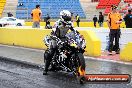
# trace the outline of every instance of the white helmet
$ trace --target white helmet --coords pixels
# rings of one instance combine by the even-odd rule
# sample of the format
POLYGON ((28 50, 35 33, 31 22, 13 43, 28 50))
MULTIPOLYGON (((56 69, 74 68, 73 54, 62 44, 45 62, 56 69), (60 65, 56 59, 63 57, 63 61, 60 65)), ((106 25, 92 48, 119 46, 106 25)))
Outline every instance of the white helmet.
POLYGON ((71 21, 71 15, 70 11, 66 10, 62 10, 60 13, 60 18, 64 21, 71 21))

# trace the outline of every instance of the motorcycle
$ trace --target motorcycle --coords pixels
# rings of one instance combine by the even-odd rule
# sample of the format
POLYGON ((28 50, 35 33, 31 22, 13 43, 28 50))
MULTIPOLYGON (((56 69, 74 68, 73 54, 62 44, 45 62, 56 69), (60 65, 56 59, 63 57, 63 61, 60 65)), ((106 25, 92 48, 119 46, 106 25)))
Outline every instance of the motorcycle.
MULTIPOLYGON (((53 40, 57 41, 57 48, 55 52, 51 62, 50 64, 51 68, 53 68, 57 71, 59 71, 72 72, 78 79, 81 84, 83 84, 85 81, 85 60, 83 54, 85 52, 86 44, 85 40, 82 35, 78 34, 73 36, 73 32, 71 32, 66 35, 66 39, 65 41, 61 41, 60 39, 55 36, 46 36, 44 40, 45 43, 47 47, 48 47, 49 47, 49 43, 51 39, 55 39, 53 40)), ((49 52, 49 49, 47 48, 48 49, 44 52, 47 53, 49 52)))

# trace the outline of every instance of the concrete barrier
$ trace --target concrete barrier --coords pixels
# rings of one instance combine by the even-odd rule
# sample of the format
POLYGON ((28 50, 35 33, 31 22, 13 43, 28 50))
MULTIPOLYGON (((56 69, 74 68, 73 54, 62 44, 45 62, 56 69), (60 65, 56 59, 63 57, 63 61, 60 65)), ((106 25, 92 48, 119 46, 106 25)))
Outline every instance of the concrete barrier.
MULTIPOLYGON (((48 48, 44 45, 43 40, 43 39, 45 36, 50 34, 51 30, 47 29, 37 29, 27 28, 29 29, 25 28, 0 28, 0 43, 2 44, 13 45, 26 47, 33 48, 44 49, 48 48)), ((83 35, 84 35, 84 37, 86 40, 87 41, 86 50, 85 54, 91 56, 100 56, 101 54, 101 42, 98 37, 97 37, 93 31, 87 30, 82 30, 78 31, 83 35)))
POLYGON ((95 32, 94 32, 90 30, 79 30, 79 32, 83 35, 84 35, 85 40, 86 38, 86 42, 87 46, 86 44, 86 50, 85 48, 86 52, 85 54, 89 56, 100 56, 101 54, 101 40, 96 36, 95 32))
POLYGON ((129 42, 124 48, 121 52, 120 55, 120 59, 124 61, 132 61, 132 42, 129 42))
POLYGON ((42 49, 46 48, 46 47, 43 42, 44 35, 45 36, 48 34, 50 34, 51 30, 44 30, 36 29, 32 30, 24 28, 20 28, 20 29, 17 28, 13 29, 9 28, 5 28, 1 29, 0 27, 0 43, 3 44, 14 45, 26 47, 35 48, 42 49), (26 30, 23 30, 24 29, 26 30))

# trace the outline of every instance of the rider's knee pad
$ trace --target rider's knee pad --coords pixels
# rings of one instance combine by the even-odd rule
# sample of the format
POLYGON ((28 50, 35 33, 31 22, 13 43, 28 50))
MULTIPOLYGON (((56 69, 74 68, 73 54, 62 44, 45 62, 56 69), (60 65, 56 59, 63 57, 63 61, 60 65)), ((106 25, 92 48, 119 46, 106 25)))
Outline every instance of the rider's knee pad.
POLYGON ((53 56, 55 52, 55 49, 53 47, 52 49, 46 50, 44 54, 44 58, 47 60, 47 59, 51 59, 53 56))
POLYGON ((50 59, 51 55, 50 51, 47 50, 46 52, 45 50, 44 57, 46 60, 50 59))
POLYGON ((53 48, 49 50, 49 53, 53 56, 55 52, 56 48, 53 48))

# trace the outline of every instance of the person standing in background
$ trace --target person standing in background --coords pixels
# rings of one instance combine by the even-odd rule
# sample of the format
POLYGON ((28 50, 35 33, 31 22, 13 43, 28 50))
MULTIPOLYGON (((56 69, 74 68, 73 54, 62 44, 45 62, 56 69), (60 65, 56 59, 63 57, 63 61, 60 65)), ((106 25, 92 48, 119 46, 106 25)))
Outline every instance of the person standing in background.
POLYGON ((126 16, 124 18, 125 24, 127 29, 128 28, 132 28, 132 11, 130 10, 128 10, 128 14, 126 14, 126 16))
POLYGON ((128 10, 132 10, 132 8, 131 4, 128 4, 127 9, 128 10))
POLYGON ((99 18, 98 22, 100 27, 103 27, 104 17, 102 13, 103 12, 99 12, 99 18))
POLYGON ((113 48, 114 46, 114 50, 116 53, 117 54, 121 53, 120 52, 119 43, 120 33, 121 35, 120 29, 120 25, 122 22, 122 18, 121 14, 117 12, 117 6, 113 5, 112 4, 111 9, 112 11, 108 14, 107 21, 108 26, 110 30, 109 37, 109 47, 108 52, 109 50, 109 55, 112 55, 113 48), (113 42, 115 38, 115 45, 113 45, 113 42))
POLYGON ((74 13, 71 13, 71 21, 73 26, 74 26, 75 16, 74 18, 74 13))
POLYGON ((95 14, 93 18, 94 26, 95 28, 96 26, 96 24, 98 20, 96 15, 95 14))
POLYGON ((78 27, 79 27, 80 17, 77 13, 76 18, 76 22, 78 27))
POLYGON ((31 17, 32 15, 33 21, 33 26, 31 27, 36 28, 40 28, 40 24, 41 18, 42 13, 40 9, 40 5, 36 5, 36 8, 32 10, 31 17))
POLYGON ((47 29, 51 29, 53 27, 51 26, 50 25, 50 17, 48 13, 46 19, 45 17, 46 24, 45 28, 47 29))
POLYGON ((74 22, 74 15, 75 14, 71 13, 71 21, 74 22))
POLYGON ((10 12, 7 13, 8 17, 13 17, 13 14, 10 12))

